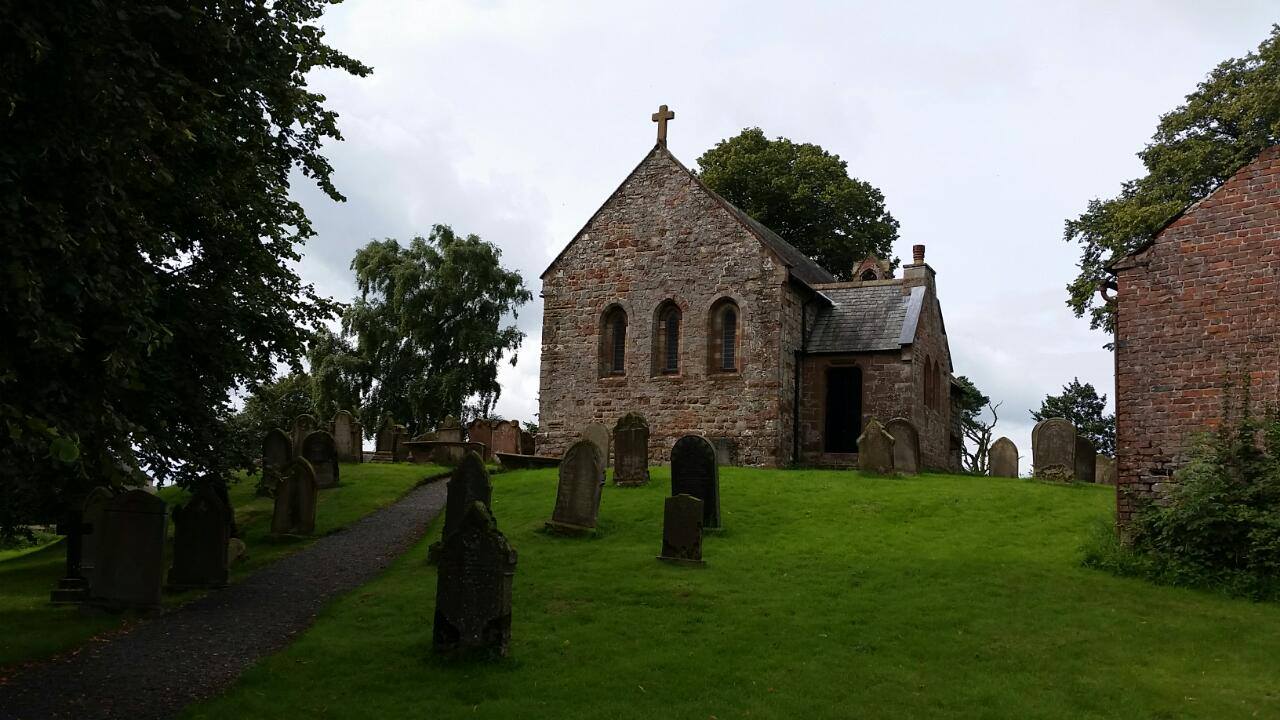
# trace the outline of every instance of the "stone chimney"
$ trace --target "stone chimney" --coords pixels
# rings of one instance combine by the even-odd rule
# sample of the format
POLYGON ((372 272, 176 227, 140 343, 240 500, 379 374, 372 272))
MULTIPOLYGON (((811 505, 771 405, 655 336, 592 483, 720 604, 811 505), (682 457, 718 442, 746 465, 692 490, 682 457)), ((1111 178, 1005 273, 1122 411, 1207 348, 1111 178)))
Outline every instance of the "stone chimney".
POLYGON ((913 265, 923 265, 925 262, 925 254, 926 246, 923 244, 917 244, 913 246, 913 265))
POLYGON ((933 291, 935 271, 925 262, 925 255, 926 245, 917 243, 913 248, 913 263, 903 267, 903 290, 909 292, 909 288, 923 285, 933 291))

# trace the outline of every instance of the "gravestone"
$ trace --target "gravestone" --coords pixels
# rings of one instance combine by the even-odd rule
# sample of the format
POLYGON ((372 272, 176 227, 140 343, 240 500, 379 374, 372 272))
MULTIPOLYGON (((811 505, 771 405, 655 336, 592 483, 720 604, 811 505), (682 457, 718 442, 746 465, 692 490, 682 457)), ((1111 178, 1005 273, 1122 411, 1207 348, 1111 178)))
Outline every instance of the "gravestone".
POLYGON ((307 436, 303 444, 302 455, 311 465, 315 473, 317 488, 326 489, 337 487, 340 481, 340 471, 334 438, 328 433, 323 431, 314 431, 307 436))
POLYGON ((262 474, 264 487, 273 488, 278 484, 280 474, 293 458, 294 454, 292 439, 283 430, 273 428, 267 432, 263 440, 262 463, 262 474))
POLYGON ((905 418, 894 418, 884 428, 894 439, 894 468, 897 472, 909 475, 914 475, 919 473, 922 467, 919 434, 915 425, 905 418))
POLYGON ((573 444, 566 452, 559 466, 559 479, 555 506, 551 520, 546 523, 546 528, 553 531, 567 533, 577 533, 593 530, 596 526, 605 473, 602 457, 597 446, 592 441, 583 439, 573 444))
POLYGON ((989 450, 989 471, 991 477, 1009 477, 1014 478, 1019 477, 1019 458, 1017 446, 1008 437, 1001 437, 992 444, 989 450))
POLYGON ((668 563, 700 566, 704 564, 702 557, 703 501, 686 493, 665 498, 662 553, 657 558, 668 563))
POLYGON ((716 452, 717 466, 732 467, 738 465, 738 444, 736 439, 730 438, 715 438, 710 440, 716 452))
POLYGON ((378 431, 375 438, 375 452, 384 453, 393 453, 394 449, 395 436, 394 434, 396 426, 392 420, 388 417, 378 431))
POLYGON ((317 424, 315 418, 309 414, 303 414, 296 417, 294 421, 292 441, 293 452, 295 456, 300 454, 303 441, 312 432, 317 429, 317 424))
POLYGON ((700 436, 687 435, 677 440, 671 451, 672 496, 687 494, 703 501, 703 530, 721 529, 718 471, 715 449, 708 440, 700 436))
POLYGON ((516 420, 495 423, 491 428, 490 442, 487 443, 491 456, 496 457, 496 453, 517 454, 521 453, 521 438, 522 430, 516 420))
POLYGON ((364 463, 363 439, 364 440, 362 423, 357 420, 353 422, 352 435, 353 461, 357 463, 364 463))
POLYGON ((105 511, 116 493, 108 487, 98 486, 89 492, 83 504, 81 514, 83 525, 83 531, 81 537, 81 550, 80 567, 83 577, 92 581, 105 519, 105 511))
POLYGON ((520 449, 519 453, 525 455, 532 456, 536 454, 536 438, 532 433, 525 431, 521 431, 520 436, 520 449))
POLYGON ((1075 472, 1076 430, 1070 422, 1061 418, 1050 418, 1037 423, 1032 432, 1033 448, 1033 470, 1036 478, 1061 482, 1070 482, 1075 472))
POLYGON ((613 431, 614 463, 614 484, 621 486, 636 486, 646 484, 649 480, 648 459, 649 437, 649 427, 644 417, 635 413, 628 413, 619 420, 613 431))
POLYGON ((477 452, 467 452, 450 477, 446 486, 446 502, 444 512, 444 526, 441 540, 431 545, 428 551, 428 561, 433 564, 437 562, 444 542, 461 524, 468 509, 475 502, 482 502, 487 509, 492 503, 492 486, 489 474, 484 463, 477 452))
POLYGON ((439 655, 492 658, 506 656, 511 636, 512 586, 518 556, 498 528, 486 505, 477 501, 467 507, 455 532, 445 538, 440 552, 433 631, 433 648, 439 655))
POLYGON ((405 425, 397 425, 393 427, 392 436, 392 454, 395 462, 407 462, 409 454, 409 449, 404 446, 404 442, 409 439, 410 435, 405 425))
POLYGON ((494 459, 494 451, 492 442, 493 426, 488 420, 477 419, 471 423, 466 427, 466 437, 469 442, 475 442, 483 444, 486 449, 485 459, 488 461, 494 459))
POLYGON ((586 426, 580 438, 592 441, 599 449, 602 455, 604 462, 604 467, 608 467, 610 458, 610 431, 606 426, 600 423, 592 423, 586 426))
POLYGON ((1085 437, 1077 437, 1075 453, 1074 478, 1076 482, 1092 483, 1096 482, 1096 469, 1097 453, 1092 442, 1085 437))
POLYGON ((105 509, 94 574, 90 590, 92 603, 114 609, 159 609, 161 602, 161 593, 164 577, 164 554, 167 525, 166 503, 158 497, 141 489, 131 489, 112 498, 105 509))
POLYGON ((1116 462, 1114 458, 1104 455, 1098 455, 1096 459, 1095 478, 1095 483, 1115 486, 1117 481, 1117 477, 1116 462))
POLYGON ((441 423, 436 430, 436 440, 443 442, 462 442, 464 438, 464 431, 457 418, 448 415, 441 423))
POLYGON ((192 497, 185 506, 175 508, 173 512, 174 531, 173 564, 168 577, 168 585, 176 589, 221 587, 227 585, 231 518, 231 511, 211 487, 207 486, 192 497))
POLYGON ((859 469, 865 473, 884 475, 892 474, 895 470, 895 438, 887 432, 878 420, 871 418, 867 423, 863 433, 857 440, 859 469))
POLYGON ((294 459, 284 470, 276 490, 271 530, 273 535, 310 535, 315 531, 316 506, 318 489, 313 468, 307 460, 299 457, 294 459))
POLYGON ((359 451, 359 444, 355 441, 354 422, 352 415, 346 411, 339 411, 335 414, 332 424, 332 436, 337 460, 341 462, 357 462, 356 456, 359 451))

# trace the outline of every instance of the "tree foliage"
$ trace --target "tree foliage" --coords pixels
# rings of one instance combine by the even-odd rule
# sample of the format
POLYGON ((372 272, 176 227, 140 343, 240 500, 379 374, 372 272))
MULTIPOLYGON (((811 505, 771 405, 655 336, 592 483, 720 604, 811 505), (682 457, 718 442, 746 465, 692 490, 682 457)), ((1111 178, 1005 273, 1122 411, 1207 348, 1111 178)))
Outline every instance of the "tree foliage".
POLYGON ((1039 410, 1030 413, 1037 422, 1050 418, 1065 418, 1074 425, 1078 434, 1090 440, 1098 453, 1111 456, 1115 455, 1115 416, 1105 414, 1107 396, 1098 394, 1095 388, 1089 383, 1081 384, 1076 377, 1072 382, 1064 386, 1062 394, 1046 396, 1039 410))
POLYGON ((157 479, 185 483, 224 473, 247 459, 228 452, 230 395, 235 387, 271 379, 278 361, 297 361, 307 337, 305 327, 330 315, 332 308, 291 270, 298 244, 314 233, 302 207, 289 198, 289 178, 296 170, 339 200, 320 143, 340 138, 334 115, 304 81, 314 68, 336 68, 362 77, 369 68, 327 46, 317 22, 328 1, 155 2, 0 2, 0 224, 8 241, 0 244, 0 420, 7 442, 0 446, 0 527, 11 528, 75 502, 87 487, 148 473, 157 479))
POLYGON ((405 247, 393 239, 372 242, 357 252, 352 264, 360 294, 344 314, 343 330, 356 338, 356 353, 367 362, 365 370, 369 390, 361 410, 362 423, 373 433, 387 415, 406 425, 412 434, 433 426, 448 415, 461 416, 465 401, 472 396, 498 398, 497 366, 504 354, 517 351, 524 336, 514 325, 503 326, 502 320, 532 298, 519 273, 504 269, 500 263, 501 250, 475 235, 459 236, 448 226, 436 225, 428 238, 416 237, 405 247))
POLYGON ((1065 240, 1081 245, 1080 274, 1068 287, 1070 304, 1077 316, 1089 315, 1092 327, 1114 332, 1113 308, 1099 301, 1098 290, 1107 279, 1106 264, 1139 248, 1188 205, 1207 195, 1264 149, 1280 142, 1280 26, 1274 26, 1270 35, 1255 52, 1219 64, 1180 107, 1163 116, 1150 143, 1139 155, 1147 171, 1144 176, 1124 183, 1119 195, 1108 200, 1092 200, 1083 214, 1066 222, 1065 240))
POLYGON ((314 334, 307 352, 312 402, 317 418, 328 420, 341 409, 358 415, 364 394, 368 389, 368 361, 358 353, 348 338, 324 328, 314 334))
POLYGON ((886 210, 883 194, 869 183, 849 177, 846 161, 815 144, 797 143, 782 137, 770 141, 759 128, 749 128, 732 138, 721 141, 698 158, 699 175, 707 185, 840 278, 849 280, 856 264, 871 254, 896 264, 892 256, 892 242, 898 238, 898 223, 886 210))
POLYGON ((959 390, 959 395, 953 408, 959 412, 961 429, 966 442, 962 446, 962 461, 965 471, 975 474, 986 475, 989 469, 989 453, 994 428, 998 422, 998 410, 1001 403, 992 404, 989 397, 981 392, 972 381, 965 376, 956 376, 955 382, 959 390), (984 415, 989 413, 991 417, 990 423, 984 419, 984 415))

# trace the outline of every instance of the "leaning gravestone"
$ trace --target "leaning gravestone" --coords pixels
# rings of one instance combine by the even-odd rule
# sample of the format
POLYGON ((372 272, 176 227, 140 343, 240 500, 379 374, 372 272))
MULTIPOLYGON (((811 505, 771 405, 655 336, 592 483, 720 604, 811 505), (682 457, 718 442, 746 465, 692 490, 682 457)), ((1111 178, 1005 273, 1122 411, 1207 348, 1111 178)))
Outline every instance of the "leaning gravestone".
POLYGON ((316 508, 318 488, 316 482, 314 469, 305 458, 295 458, 284 470, 276 491, 271 529, 272 535, 311 535, 315 529, 316 508))
POLYGON ((492 486, 489 474, 484 463, 477 452, 469 451, 464 456, 448 480, 446 487, 446 501, 444 513, 444 526, 441 539, 430 546, 428 550, 428 563, 437 564, 446 539, 461 526, 465 514, 474 502, 482 502, 487 509, 492 503, 492 486))
POLYGON ((1095 474, 1095 483, 1115 486, 1117 481, 1117 472, 1115 459, 1109 456, 1103 455, 1097 455, 1096 459, 1095 474))
POLYGON ((294 421, 293 432, 293 447, 294 455, 299 455, 301 452, 302 443, 309 434, 317 428, 317 424, 315 418, 309 414, 303 414, 296 417, 294 421))
POLYGON ((1077 437, 1075 453, 1075 481, 1079 482, 1090 483, 1096 482, 1096 469, 1097 453, 1092 442, 1085 437, 1077 437))
POLYGON ((83 526, 81 538, 81 557, 80 566, 83 577, 91 581, 93 580, 104 524, 106 510, 116 493, 108 487, 99 486, 90 491, 82 505, 81 515, 83 526))
POLYGON ((315 472, 317 486, 321 489, 326 489, 337 487, 340 481, 340 472, 335 440, 329 433, 322 431, 314 431, 307 436, 303 443, 302 455, 312 466, 315 472))
POLYGON ((604 479, 603 459, 595 443, 584 439, 573 444, 566 452, 560 464, 556 503, 551 520, 546 523, 546 529, 564 533, 578 533, 593 530, 596 526, 604 479))
POLYGON ((228 545, 230 540, 231 512, 211 487, 205 486, 184 506, 175 508, 173 512, 174 531, 173 564, 168 577, 169 586, 176 589, 222 587, 228 583, 228 545))
POLYGON ((1019 458, 1017 446, 1008 437, 1001 437, 992 444, 989 450, 989 471, 991 477, 1009 477, 1014 478, 1019 477, 1019 458))
POLYGON ((604 425, 600 423, 593 423, 586 426, 582 434, 582 438, 593 442, 599 449, 604 461, 604 467, 608 467, 610 463, 610 433, 608 428, 604 425))
POLYGON ((898 472, 909 475, 919 474, 922 464, 918 429, 907 418, 894 418, 885 426, 885 430, 894 438, 894 469, 898 472))
POLYGON ((702 546, 703 502, 697 498, 686 494, 681 494, 665 499, 662 553, 657 558, 668 563, 691 565, 703 565, 702 546))
POLYGON ((1032 432, 1033 444, 1033 470, 1036 478, 1061 482, 1070 482, 1075 472, 1076 430, 1070 422, 1061 418, 1050 418, 1037 423, 1032 432))
POLYGON ((613 431, 614 463, 614 484, 621 486, 636 486, 646 484, 649 480, 648 460, 649 428, 647 422, 640 414, 628 413, 619 420, 613 431))
POLYGON ((105 509, 91 593, 91 602, 113 609, 159 609, 161 602, 161 593, 164 576, 164 552, 167 527, 166 503, 156 496, 141 489, 133 489, 113 497, 105 509))
POLYGON ((448 656, 504 657, 508 652, 511 630, 513 579, 517 562, 517 554, 497 527, 486 505, 477 501, 468 506, 455 532, 445 538, 440 554, 433 631, 433 645, 435 652, 448 656))
POLYGON ((709 441, 701 436, 687 435, 676 441, 671 452, 672 496, 687 494, 703 501, 703 528, 707 530, 721 529, 721 525, 718 468, 715 449, 709 441))
POLYGON ((857 440, 859 469, 865 473, 884 475, 892 474, 895 470, 895 440, 876 419, 872 418, 868 422, 863 433, 857 440))
POLYGON ((343 462, 355 462, 359 446, 355 443, 354 426, 354 419, 348 411, 338 411, 333 418, 332 427, 332 433, 337 461, 343 462))

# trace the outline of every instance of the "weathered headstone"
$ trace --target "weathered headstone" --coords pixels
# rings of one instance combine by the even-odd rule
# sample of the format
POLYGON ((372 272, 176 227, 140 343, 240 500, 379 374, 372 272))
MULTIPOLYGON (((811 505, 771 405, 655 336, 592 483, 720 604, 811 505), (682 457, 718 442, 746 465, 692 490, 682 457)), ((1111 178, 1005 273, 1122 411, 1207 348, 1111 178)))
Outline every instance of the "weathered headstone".
POLYGON ((462 442, 464 431, 457 418, 452 416, 447 416, 436 429, 436 440, 443 442, 462 442))
POLYGON ((273 428, 267 432, 263 440, 262 459, 262 471, 264 483, 267 487, 274 487, 278 480, 280 472, 287 466, 294 456, 294 445, 291 437, 281 430, 273 428))
POLYGON ((1096 467, 1097 453, 1092 442, 1085 437, 1077 437, 1074 462, 1074 480, 1078 482, 1091 483, 1096 482, 1096 467))
POLYGON ((1001 437, 992 444, 989 450, 989 472, 992 477, 1009 477, 1014 478, 1019 477, 1019 456, 1017 446, 1007 437, 1001 437))
POLYGON ((484 462, 476 452, 467 452, 446 484, 446 501, 444 513, 444 526, 441 539, 429 547, 428 556, 429 562, 436 563, 445 540, 460 527, 465 514, 474 502, 482 502, 487 509, 492 503, 492 486, 489 474, 484 462))
POLYGON ((375 439, 375 452, 384 453, 393 453, 395 440, 395 423, 389 418, 387 418, 377 432, 375 439))
POLYGON ((405 425, 397 425, 393 428, 392 447, 392 452, 395 462, 405 462, 408 460, 409 450, 403 443, 411 437, 405 425))
POLYGON ((1115 486, 1117 481, 1117 475, 1116 462, 1114 458, 1106 455, 1097 455, 1095 469, 1095 483, 1115 486))
POLYGON ((613 431, 614 463, 614 484, 622 486, 630 486, 643 485, 649 481, 648 458, 649 436, 649 427, 644 417, 635 413, 628 413, 619 420, 613 431))
POLYGON ((892 474, 895 470, 895 438, 887 432, 882 424, 877 420, 873 418, 867 422, 862 435, 857 439, 859 469, 866 473, 884 475, 892 474))
POLYGON ((664 509, 663 544, 659 560, 676 564, 703 565, 702 552, 703 501, 686 493, 666 498, 664 509))
POLYGON ((356 455, 359 451, 359 446, 355 440, 353 415, 346 411, 338 411, 333 418, 332 427, 332 435, 337 459, 341 462, 353 462, 357 461, 356 455))
POLYGON ((99 486, 90 491, 82 505, 83 532, 81 538, 81 550, 80 567, 84 577, 93 580, 104 523, 106 510, 116 493, 108 487, 99 486))
POLYGON ((556 503, 551 520, 545 524, 547 529, 559 532, 574 533, 593 530, 596 526, 604 479, 604 470, 601 453, 593 441, 583 439, 573 444, 566 452, 560 464, 556 503))
POLYGON ((309 414, 303 414, 296 417, 294 421, 292 440, 293 442, 293 451, 295 456, 300 454, 303 441, 313 431, 317 429, 317 423, 314 417, 309 414))
POLYGON ((492 443, 493 425, 490 421, 482 419, 477 419, 470 423, 466 428, 466 441, 480 443, 484 445, 486 449, 486 453, 485 457, 486 461, 493 459, 494 455, 494 451, 492 443))
POLYGON ((520 438, 520 454, 531 456, 536 455, 536 438, 532 433, 525 431, 521 431, 520 438))
POLYGON ((231 511, 212 488, 207 486, 194 495, 186 505, 173 509, 174 533, 173 564, 168 577, 169 586, 177 589, 221 587, 227 585, 231 518, 231 511))
POLYGON ((1051 418, 1038 422, 1032 431, 1033 447, 1033 470, 1036 478, 1069 483, 1075 474, 1076 429, 1069 421, 1061 418, 1051 418))
POLYGON ((886 424, 885 429, 894 439, 894 469, 900 473, 910 475, 918 474, 922 466, 919 433, 914 424, 906 418, 894 418, 886 424))
POLYGON ((600 423, 590 423, 583 431, 581 437, 594 443, 599 449, 604 460, 604 466, 608 468, 610 457, 610 431, 606 426, 600 423))
POLYGON ((161 602, 161 593, 164 577, 164 553, 167 525, 166 503, 156 496, 138 488, 114 496, 105 509, 94 575, 90 590, 92 603, 116 609, 159 609, 161 602))
POLYGON ((314 469, 306 459, 300 457, 294 459, 284 470, 276 490, 271 532, 275 535, 309 535, 315 531, 316 508, 318 488, 316 482, 314 469))
POLYGON ((521 450, 521 435, 522 431, 517 420, 494 423, 491 428, 490 440, 487 444, 492 457, 498 453, 519 454, 521 450))
POLYGON ((671 451, 672 496, 687 494, 703 501, 703 528, 707 530, 721 529, 719 481, 715 450, 708 440, 700 436, 687 435, 677 440, 671 451))
POLYGON ((340 481, 340 471, 334 438, 328 433, 323 431, 314 431, 304 440, 301 454, 312 466, 315 472, 317 486, 321 489, 337 487, 340 481))
POLYGON ((518 555, 497 527, 485 504, 476 501, 467 508, 456 531, 445 538, 440 552, 433 631, 433 647, 436 652, 448 656, 504 657, 507 653, 511 634, 512 586, 518 555))
POLYGON ((739 464, 738 455, 738 443, 736 439, 732 438, 715 438, 710 440, 716 452, 717 465, 723 467, 732 467, 739 464))

